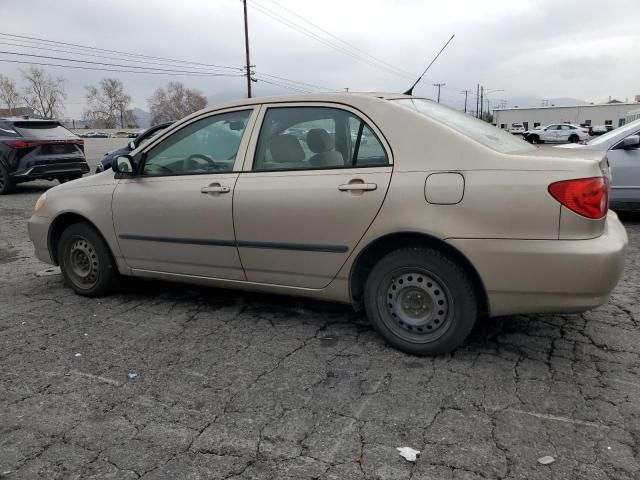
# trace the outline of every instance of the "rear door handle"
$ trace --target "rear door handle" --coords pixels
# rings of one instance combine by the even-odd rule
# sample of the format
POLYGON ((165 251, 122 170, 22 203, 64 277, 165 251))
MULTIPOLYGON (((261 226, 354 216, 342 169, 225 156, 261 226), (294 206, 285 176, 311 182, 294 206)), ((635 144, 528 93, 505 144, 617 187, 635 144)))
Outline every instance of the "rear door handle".
POLYGON ((200 192, 204 194, 215 193, 226 193, 230 192, 230 188, 226 186, 222 186, 219 184, 213 184, 208 186, 200 188, 200 192))
POLYGON ((377 184, 373 183, 350 183, 348 184, 343 184, 338 186, 339 191, 371 191, 377 189, 377 184))

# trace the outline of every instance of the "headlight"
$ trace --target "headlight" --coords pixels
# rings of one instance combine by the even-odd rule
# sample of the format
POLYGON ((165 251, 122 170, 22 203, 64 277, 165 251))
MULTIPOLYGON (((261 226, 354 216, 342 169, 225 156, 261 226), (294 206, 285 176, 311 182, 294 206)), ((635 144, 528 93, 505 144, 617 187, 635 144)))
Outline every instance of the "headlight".
POLYGON ((34 210, 37 211, 38 211, 44 207, 46 200, 46 192, 40 196, 36 202, 34 210))

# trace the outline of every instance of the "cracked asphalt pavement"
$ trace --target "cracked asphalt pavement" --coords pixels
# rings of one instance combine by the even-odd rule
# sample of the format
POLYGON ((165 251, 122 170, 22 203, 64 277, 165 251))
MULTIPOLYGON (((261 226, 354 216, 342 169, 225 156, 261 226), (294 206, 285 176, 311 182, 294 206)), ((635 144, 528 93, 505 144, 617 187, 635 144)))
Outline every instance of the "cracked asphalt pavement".
MULTIPOLYGON (((24 479, 355 479, 639 479, 640 472, 640 215, 623 217, 631 241, 625 276, 607 305, 585 314, 519 316, 481 321, 463 347, 451 355, 432 358, 412 357, 388 347, 369 326, 366 317, 343 306, 291 298, 156 282, 129 283, 124 292, 98 300, 75 296, 58 275, 35 275, 48 267, 34 258, 25 225, 36 199, 52 183, 42 182, 19 186, 17 193, 0 199, 0 479, 24 479), (411 447, 421 452, 415 464, 402 459, 396 447, 411 447), (551 455, 556 461, 544 466, 537 460, 551 455)), ((102 152, 87 144, 92 164, 102 152)))

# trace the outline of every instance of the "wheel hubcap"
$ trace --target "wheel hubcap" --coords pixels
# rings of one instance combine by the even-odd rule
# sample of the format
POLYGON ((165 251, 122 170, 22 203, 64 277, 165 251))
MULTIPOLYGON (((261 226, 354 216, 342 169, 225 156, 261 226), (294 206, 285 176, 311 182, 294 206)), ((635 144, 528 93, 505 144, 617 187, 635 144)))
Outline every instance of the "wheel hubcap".
POLYGON ((445 326, 449 315, 449 302, 445 289, 437 280, 421 272, 409 272, 393 277, 387 292, 387 306, 390 314, 394 321, 401 329, 414 334, 432 334, 445 326))
POLYGON ((86 239, 78 239, 73 242, 70 248, 68 256, 69 260, 70 274, 77 283, 86 286, 91 286, 97 281, 99 264, 97 255, 92 245, 86 239))

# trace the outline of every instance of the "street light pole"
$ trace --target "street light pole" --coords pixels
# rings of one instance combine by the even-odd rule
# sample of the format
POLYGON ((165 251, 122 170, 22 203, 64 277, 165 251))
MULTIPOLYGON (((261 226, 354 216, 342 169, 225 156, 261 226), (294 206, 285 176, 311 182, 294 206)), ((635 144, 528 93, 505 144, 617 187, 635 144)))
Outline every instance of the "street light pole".
POLYGON ((441 87, 447 85, 444 83, 436 83, 432 85, 438 88, 437 101, 437 103, 440 103, 440 93, 441 87))
POLYGON ((243 0, 244 12, 244 26, 245 40, 246 62, 246 67, 247 89, 247 98, 252 98, 251 81, 251 70, 250 59, 249 44, 248 23, 247 0, 243 0))

